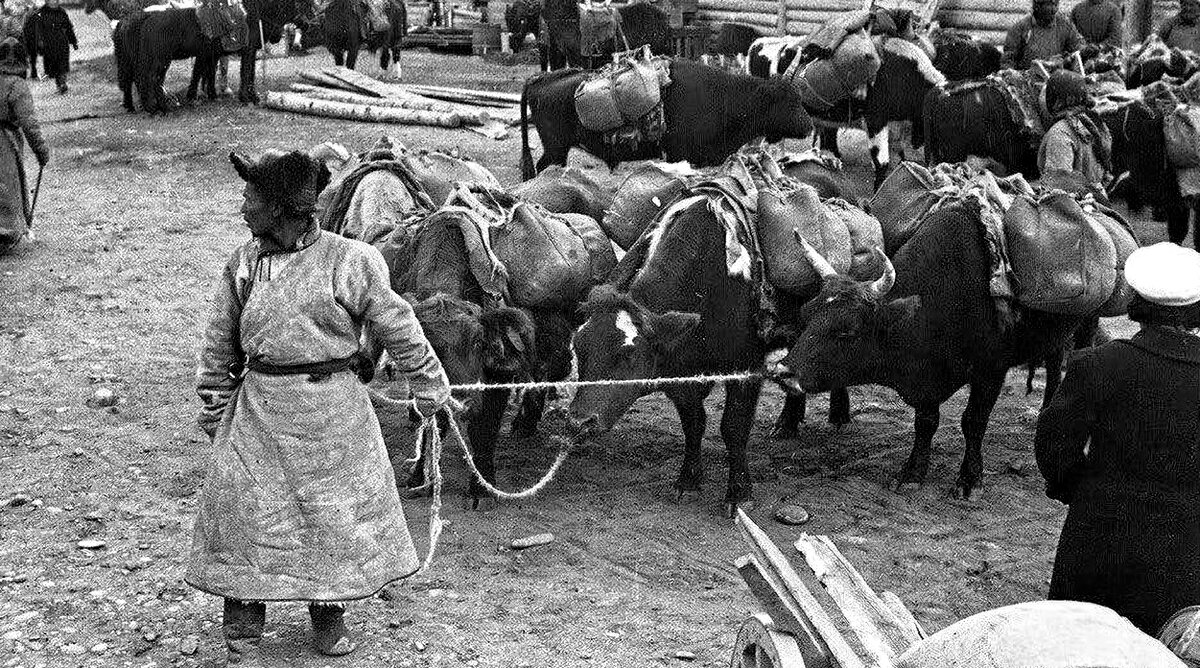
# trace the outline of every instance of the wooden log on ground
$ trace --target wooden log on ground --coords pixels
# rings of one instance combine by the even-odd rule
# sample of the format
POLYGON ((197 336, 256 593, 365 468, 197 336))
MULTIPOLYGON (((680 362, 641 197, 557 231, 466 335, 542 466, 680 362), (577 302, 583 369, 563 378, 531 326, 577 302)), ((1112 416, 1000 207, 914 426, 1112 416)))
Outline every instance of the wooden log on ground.
POLYGON ((297 93, 273 92, 268 92, 264 103, 266 107, 297 113, 349 120, 386 123, 456 128, 462 125, 461 117, 453 113, 445 113, 361 104, 354 104, 311 98, 297 93))
POLYGON ((448 87, 425 85, 407 84, 399 86, 404 89, 422 95, 429 95, 432 91, 441 94, 455 94, 465 97, 491 100, 497 102, 501 102, 511 105, 520 103, 521 93, 511 93, 500 91, 488 91, 448 87))
POLYGON ((797 620, 802 626, 806 621, 826 645, 828 652, 839 668, 867 668, 863 662, 839 631, 832 620, 800 578, 787 559, 766 533, 739 509, 735 522, 751 551, 751 555, 760 563, 765 578, 782 601, 789 601, 803 613, 797 620))
POLYGON ((459 115, 465 125, 485 125, 494 120, 486 110, 478 109, 465 110, 456 105, 415 97, 394 98, 396 97, 379 98, 356 94, 351 92, 320 87, 302 83, 293 83, 290 87, 293 91, 312 98, 352 104, 409 109, 459 115))
POLYGON ((766 13, 777 13, 780 4, 775 0, 722 0, 710 2, 706 0, 702 0, 699 4, 700 9, 715 9, 733 12, 766 13))
POLYGON ((833 600, 864 648, 873 656, 873 663, 877 665, 889 665, 920 638, 906 621, 900 620, 889 606, 885 604, 827 537, 804 535, 794 545, 803 555, 811 571, 833 600))
POLYGON ((943 0, 940 4, 942 9, 976 11, 1022 15, 1029 13, 1030 9, 1028 3, 1015 3, 1005 0, 943 0))
POLYGON ((793 597, 786 593, 786 586, 752 555, 744 555, 735 559, 735 565, 749 589, 772 620, 776 628, 795 637, 807 668, 835 668, 828 647, 817 630, 809 621, 793 597))
POLYGON ((324 74, 320 71, 307 70, 299 72, 300 78, 315 85, 347 91, 362 94, 363 91, 351 85, 337 79, 324 74))

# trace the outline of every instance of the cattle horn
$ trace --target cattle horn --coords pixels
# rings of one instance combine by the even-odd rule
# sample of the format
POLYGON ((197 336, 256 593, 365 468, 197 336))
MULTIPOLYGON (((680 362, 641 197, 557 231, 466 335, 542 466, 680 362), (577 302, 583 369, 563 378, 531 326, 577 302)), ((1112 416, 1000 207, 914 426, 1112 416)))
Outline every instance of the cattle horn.
POLYGON ((793 232, 796 240, 803 250, 806 256, 813 268, 822 279, 837 275, 837 271, 833 267, 811 244, 805 240, 797 228, 793 228, 793 232))
POLYGON ((896 277, 896 273, 893 265, 890 260, 877 245, 871 249, 883 264, 883 272, 881 276, 870 284, 870 289, 879 297, 883 297, 891 290, 895 283, 896 277))

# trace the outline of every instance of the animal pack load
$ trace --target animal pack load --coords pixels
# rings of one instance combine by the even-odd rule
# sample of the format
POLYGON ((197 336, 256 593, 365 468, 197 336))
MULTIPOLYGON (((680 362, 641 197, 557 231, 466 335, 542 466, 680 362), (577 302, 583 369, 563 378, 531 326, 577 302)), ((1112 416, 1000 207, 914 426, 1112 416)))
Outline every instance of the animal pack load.
POLYGON ((1064 668, 1184 668, 1184 664, 1164 645, 1141 631, 1111 609, 1096 604, 1070 601, 1034 601, 989 610, 961 620, 914 644, 895 661, 896 668, 943 668, 949 666, 969 666, 973 668, 1027 668, 1033 666, 1064 668))
POLYGON ((1181 105, 1164 115, 1163 130, 1168 160, 1174 168, 1191 168, 1200 167, 1200 106, 1181 105))
POLYGON ((1119 213, 1098 204, 1088 204, 1083 206, 1084 210, 1107 231, 1114 244, 1115 253, 1116 283, 1111 296, 1099 309, 1099 315, 1106 317, 1113 317, 1126 314, 1135 292, 1125 279, 1124 269, 1127 259, 1140 245, 1129 224, 1119 213))
MULTIPOLYGON (((461 282, 468 270, 480 290, 497 300, 524 307, 562 307, 578 303, 592 285, 602 281, 616 265, 616 257, 611 245, 596 221, 583 214, 553 214, 538 205, 521 201, 502 190, 480 185, 458 184, 443 206, 421 224, 422 228, 434 225, 435 231, 418 235, 417 243, 420 247, 410 253, 412 267, 405 270, 414 277, 410 282, 423 288, 461 282), (446 239, 442 230, 458 231, 451 239, 446 239)), ((469 290, 450 294, 469 294, 469 290)))
POLYGON ((821 286, 821 278, 793 238, 795 229, 839 272, 861 280, 877 279, 879 267, 872 258, 872 248, 882 245, 882 234, 878 220, 843 200, 834 199, 823 201, 814 188, 805 184, 784 184, 782 188, 763 188, 758 191, 757 232, 763 255, 768 282, 777 289, 797 295, 811 294, 821 286))
POLYGON ((662 109, 662 89, 670 84, 670 59, 652 56, 646 48, 639 51, 621 54, 615 62, 599 70, 580 84, 575 93, 575 109, 581 124, 587 129, 606 134, 611 142, 626 141, 657 141, 662 135, 664 128, 662 109))
POLYGON ((870 201, 869 209, 881 225, 885 253, 890 257, 915 233, 920 224, 943 197, 938 191, 948 185, 944 179, 939 179, 925 167, 917 163, 905 161, 888 175, 870 201))
POLYGON ((832 19, 807 40, 799 57, 793 61, 784 75, 799 91, 806 107, 817 112, 827 111, 873 82, 880 66, 880 58, 867 31, 870 14, 866 11, 856 11, 843 14, 832 19))
POLYGON ((1087 212, 1073 196, 1061 191, 1051 191, 1036 198, 1022 196, 1015 199, 1003 216, 1004 230, 1015 279, 1017 300, 1029 308, 1066 315, 1088 315, 1109 301, 1117 287, 1117 258, 1115 244, 1106 227, 1087 212))
POLYGON ((498 179, 483 165, 471 159, 437 151, 422 151, 414 153, 406 153, 404 158, 414 177, 425 189, 435 206, 442 204, 454 190, 457 182, 473 183, 495 188, 500 186, 498 179))
POLYGON ((690 182, 701 175, 685 162, 677 163, 649 162, 637 168, 618 185, 610 208, 606 210, 601 225, 609 237, 622 249, 628 250, 661 211, 678 198, 690 182))

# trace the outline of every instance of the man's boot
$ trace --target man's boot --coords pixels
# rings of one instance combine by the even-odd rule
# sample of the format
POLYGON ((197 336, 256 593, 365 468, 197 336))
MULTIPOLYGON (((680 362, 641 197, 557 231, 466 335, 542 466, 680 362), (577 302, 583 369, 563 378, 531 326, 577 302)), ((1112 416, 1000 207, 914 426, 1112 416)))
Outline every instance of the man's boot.
POLYGON ((266 607, 264 603, 247 603, 225 597, 224 602, 223 631, 228 652, 227 657, 227 665, 242 668, 252 668, 263 665, 259 646, 264 629, 266 607))
POLYGON ((351 653, 358 647, 350 636, 343 619, 344 607, 338 605, 312 603, 308 606, 314 634, 314 643, 317 651, 326 656, 339 656, 351 653))

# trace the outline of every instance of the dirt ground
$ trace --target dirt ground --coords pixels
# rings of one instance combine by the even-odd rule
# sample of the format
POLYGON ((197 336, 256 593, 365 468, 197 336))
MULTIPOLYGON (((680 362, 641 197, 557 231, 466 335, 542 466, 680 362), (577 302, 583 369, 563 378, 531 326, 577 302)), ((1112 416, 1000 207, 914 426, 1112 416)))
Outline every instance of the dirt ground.
MULTIPOLYGON (((13 501, 0 509, 0 666, 214 666, 222 659, 219 600, 187 588, 181 578, 210 445, 195 428, 194 354, 210 291, 227 254, 248 235, 238 214, 241 184, 226 159, 230 150, 257 152, 334 140, 358 150, 386 131, 415 147, 461 147, 510 183, 517 179, 519 138, 495 141, 463 131, 378 126, 290 115, 222 100, 155 118, 123 113, 110 72, 108 33, 102 17, 77 15, 83 42, 69 96, 58 97, 47 80, 33 85, 53 154, 38 203, 37 240, 0 259, 0 498, 13 501), (84 403, 99 388, 112 388, 122 399, 116 407, 95 410, 84 403), (100 550, 76 547, 84 538, 104 541, 100 550)), ((466 480, 460 461, 448 455, 447 529, 432 571, 389 589, 387 596, 353 606, 350 616, 363 644, 355 655, 332 661, 310 651, 303 606, 271 606, 266 644, 278 666, 658 666, 688 663, 675 654, 690 651, 695 665, 725 666, 739 624, 756 607, 731 564, 744 551, 732 525, 720 512, 726 469, 716 425, 723 399, 719 390, 710 401, 710 426, 704 452, 710 482, 699 502, 676 504, 670 486, 681 460, 682 439, 670 404, 656 397, 641 400, 615 431, 576 453, 541 497, 484 513, 464 510, 458 502, 466 480), (554 533, 554 543, 519 553, 508 549, 511 539, 542 532, 554 533)), ((986 443, 987 486, 980 497, 964 503, 948 496, 963 452, 957 420, 966 401, 962 393, 946 406, 927 486, 904 496, 885 487, 907 454, 912 436, 911 413, 890 391, 873 387, 852 389, 853 423, 839 433, 824 423, 826 399, 810 400, 810 421, 795 441, 771 441, 766 434, 782 399, 776 388, 766 390, 751 446, 757 505, 753 515, 795 559, 790 543, 802 532, 828 534, 875 588, 895 591, 931 631, 983 609, 1044 596, 1064 507, 1045 499, 1030 445, 1042 384, 1026 397, 1023 374, 1013 373, 994 414, 986 443), (783 502, 803 504, 813 517, 804 527, 787 528, 769 519, 783 502)), ((529 66, 504 67, 477 59, 407 52, 403 80, 518 91, 529 66)), ((501 486, 530 485, 553 459, 552 443, 506 439, 500 447, 501 486)), ((307 57, 269 60, 266 88, 281 88, 299 69, 329 62, 323 50, 307 57)), ((380 410, 393 450, 404 453, 410 439, 400 416, 380 410)), ((423 547, 425 505, 407 501, 411 529, 423 547)), ((1141 222, 1142 241, 1162 240, 1162 226, 1141 222)), ((188 67, 176 63, 170 85, 182 86, 188 67)), ((1128 335, 1128 322, 1109 325, 1128 335)))

